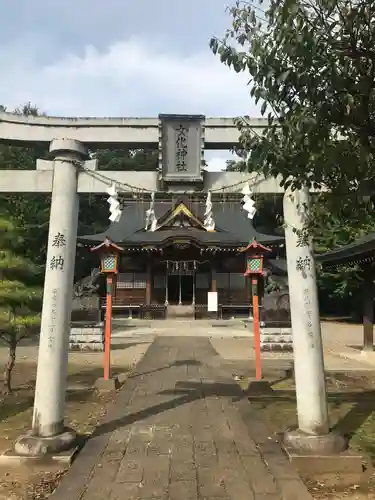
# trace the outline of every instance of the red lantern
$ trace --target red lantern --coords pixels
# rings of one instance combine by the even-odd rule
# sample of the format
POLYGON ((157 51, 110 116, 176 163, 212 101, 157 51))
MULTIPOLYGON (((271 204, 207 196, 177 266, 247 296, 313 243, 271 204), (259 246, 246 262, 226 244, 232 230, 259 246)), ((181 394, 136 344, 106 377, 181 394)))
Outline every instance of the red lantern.
POLYGON ((251 241, 247 247, 241 250, 241 252, 246 252, 247 262, 247 268, 244 274, 245 276, 254 275, 261 275, 263 272, 263 267, 264 255, 272 250, 262 245, 255 240, 251 241))
POLYGON ((106 238, 104 242, 95 247, 91 248, 91 252, 97 252, 100 254, 101 264, 101 272, 104 273, 117 274, 118 271, 119 255, 123 250, 122 248, 112 242, 110 239, 106 238))

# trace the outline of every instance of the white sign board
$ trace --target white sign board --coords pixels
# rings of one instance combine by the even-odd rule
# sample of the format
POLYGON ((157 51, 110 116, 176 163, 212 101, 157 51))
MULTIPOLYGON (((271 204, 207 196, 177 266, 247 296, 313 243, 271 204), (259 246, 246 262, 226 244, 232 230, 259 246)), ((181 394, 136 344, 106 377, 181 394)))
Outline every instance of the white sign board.
POLYGON ((207 310, 210 312, 217 312, 218 310, 218 293, 216 292, 207 292, 208 297, 207 300, 207 310))

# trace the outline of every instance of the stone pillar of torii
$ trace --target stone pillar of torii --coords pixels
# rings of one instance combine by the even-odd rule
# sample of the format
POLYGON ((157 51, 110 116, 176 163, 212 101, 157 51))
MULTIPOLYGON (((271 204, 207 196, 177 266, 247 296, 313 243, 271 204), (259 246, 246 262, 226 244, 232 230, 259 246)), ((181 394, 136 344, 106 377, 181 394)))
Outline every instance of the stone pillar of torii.
POLYGON ((310 203, 309 191, 305 188, 297 191, 285 190, 283 204, 285 236, 290 303, 294 359, 294 368, 296 391, 298 422, 298 430, 287 430, 284 436, 284 442, 293 449, 301 450, 308 453, 336 453, 344 450, 347 446, 347 440, 338 434, 330 431, 325 381, 323 350, 318 299, 318 292, 312 239, 307 228, 310 203))
POLYGON ((87 158, 87 150, 82 143, 69 139, 53 140, 50 146, 50 152, 54 157, 52 163, 53 175, 47 253, 38 359, 32 427, 30 433, 20 437, 15 444, 15 451, 22 455, 36 455, 42 453, 55 453, 71 449, 77 436, 74 431, 64 427, 64 415, 66 384, 68 369, 69 336, 70 328, 78 220, 79 200, 77 191, 78 173, 78 165, 87 158))
MULTIPOLYGON (((50 149, 53 159, 49 162, 43 161, 43 170, 52 171, 51 206, 43 302, 33 419, 31 431, 18 439, 13 449, 16 453, 25 457, 57 454, 72 448, 76 438, 74 431, 64 427, 64 415, 69 343, 69 337, 78 217, 79 168, 86 165, 89 169, 96 169, 92 160, 87 160, 87 150, 84 144, 72 139, 56 139, 51 142, 50 149)), ((299 430, 285 434, 287 443, 298 449, 311 450, 337 451, 344 445, 339 438, 330 432, 324 378, 323 352, 320 326, 314 258, 310 238, 303 245, 297 240, 298 236, 294 229, 300 230, 304 228, 310 195, 306 189, 292 193, 287 191, 284 196, 285 231, 294 351, 298 420, 299 430)), ((2 185, 2 176, 0 176, 0 192, 18 192, 17 181, 12 185, 8 170, 6 182, 2 185)), ((129 179, 129 172, 116 173, 118 182, 129 179)), ((261 192, 258 184, 257 192, 261 192)))

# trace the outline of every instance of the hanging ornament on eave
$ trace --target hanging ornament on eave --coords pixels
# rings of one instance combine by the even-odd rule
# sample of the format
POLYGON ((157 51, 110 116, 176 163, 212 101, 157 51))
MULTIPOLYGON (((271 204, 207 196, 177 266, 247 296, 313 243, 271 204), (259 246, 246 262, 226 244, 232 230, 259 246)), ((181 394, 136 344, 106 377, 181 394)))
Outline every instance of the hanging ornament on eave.
POLYGON ((150 208, 146 211, 145 230, 147 231, 148 230, 153 232, 156 230, 157 224, 157 219, 155 213, 155 194, 153 191, 151 194, 150 208))
POLYGON ((242 194, 244 195, 241 201, 242 201, 242 209, 246 212, 248 213, 248 217, 251 221, 254 217, 256 212, 255 202, 252 197, 253 194, 248 183, 247 183, 242 190, 242 194))
POLYGON ((118 193, 116 189, 116 185, 113 183, 107 190, 108 195, 109 193, 109 199, 108 197, 107 201, 109 204, 109 209, 110 213, 109 220, 114 223, 119 222, 120 218, 121 218, 122 212, 120 207, 120 203, 118 199, 118 193))
POLYGON ((208 231, 214 231, 215 229, 215 222, 213 217, 212 210, 211 192, 209 191, 208 190, 206 201, 206 206, 204 216, 204 228, 208 231))

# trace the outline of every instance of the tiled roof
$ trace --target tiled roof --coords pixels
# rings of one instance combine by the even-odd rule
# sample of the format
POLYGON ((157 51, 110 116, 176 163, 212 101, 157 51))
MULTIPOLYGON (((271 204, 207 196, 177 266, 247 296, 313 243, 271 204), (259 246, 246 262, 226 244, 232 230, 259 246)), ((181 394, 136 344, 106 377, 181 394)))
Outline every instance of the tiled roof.
MULTIPOLYGON (((145 231, 145 213, 150 204, 141 202, 128 205, 123 210, 120 222, 111 224, 103 233, 80 236, 77 240, 83 243, 96 244, 103 241, 107 237, 115 243, 125 246, 133 246, 145 244, 160 244, 172 237, 187 238, 192 238, 206 245, 218 245, 239 246, 244 245, 254 239, 261 243, 277 244, 285 241, 283 236, 259 233, 254 227, 252 221, 247 218, 247 214, 243 211, 240 203, 214 203, 212 211, 216 226, 216 231, 212 232, 193 227, 183 228, 161 228, 155 231, 145 231)), ((188 209, 199 219, 203 220, 205 207, 204 203, 198 202, 187 203, 183 200, 188 209)), ((163 218, 172 208, 171 203, 155 203, 155 212, 157 219, 163 218)), ((174 206, 182 202, 180 199, 174 206)))
POLYGON ((375 259, 375 233, 371 233, 347 245, 316 256, 316 260, 324 265, 337 265, 344 264, 359 263, 370 260, 375 259))

